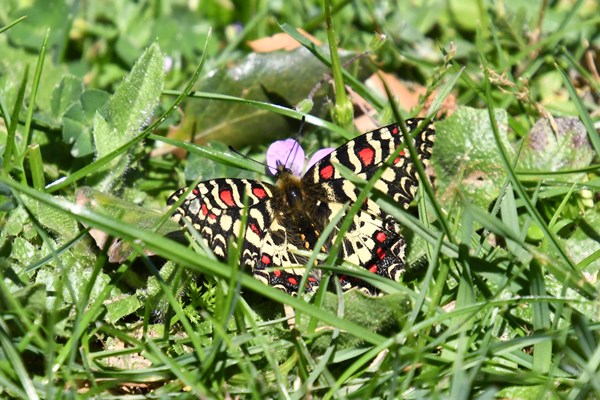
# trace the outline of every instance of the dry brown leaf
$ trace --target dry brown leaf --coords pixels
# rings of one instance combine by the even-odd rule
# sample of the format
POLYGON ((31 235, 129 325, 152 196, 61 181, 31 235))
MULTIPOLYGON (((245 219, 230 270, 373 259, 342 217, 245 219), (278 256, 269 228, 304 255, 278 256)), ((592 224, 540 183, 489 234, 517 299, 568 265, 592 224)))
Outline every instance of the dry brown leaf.
MULTIPOLYGON (((269 37, 266 37, 251 41, 247 41, 247 45, 255 52, 260 53, 266 53, 280 50, 291 51, 301 46, 299 42, 298 42, 286 33, 279 33, 269 37)), ((321 42, 313 36, 304 31, 299 28, 299 32, 304 36, 317 45, 321 45, 321 42)))
POLYGON ((418 105, 419 94, 416 91, 414 86, 412 91, 406 83, 397 78, 395 75, 380 71, 367 79, 366 84, 370 87, 374 88, 381 96, 386 97, 386 92, 382 82, 382 78, 392 94, 397 100, 403 109, 409 110, 418 105))
MULTIPOLYGON (((392 74, 385 73, 380 71, 367 79, 366 83, 377 91, 381 96, 385 97, 386 93, 382 82, 382 78, 390 90, 393 95, 404 109, 409 110, 419 105, 419 98, 427 93, 427 87, 410 82, 404 82, 392 74)), ((457 107, 455 95, 451 94, 445 98, 437 115, 451 115, 457 107)), ((422 117, 438 92, 434 92, 425 100, 425 106, 420 115, 422 117)))

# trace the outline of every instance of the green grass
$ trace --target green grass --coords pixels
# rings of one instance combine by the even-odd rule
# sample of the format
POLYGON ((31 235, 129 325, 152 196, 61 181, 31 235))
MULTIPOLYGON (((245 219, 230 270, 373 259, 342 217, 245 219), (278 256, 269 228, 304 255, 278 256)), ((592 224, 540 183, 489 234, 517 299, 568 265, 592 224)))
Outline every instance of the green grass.
POLYGON ((272 3, 202 1, 199 10, 182 0, 137 2, 61 2, 9 0, 0 12, 0 356, 0 398, 308 398, 456 398, 579 399, 600 397, 597 275, 600 263, 598 151, 600 13, 596 2, 489 2, 433 1, 397 2, 363 1, 330 3, 298 1, 272 3), (348 93, 360 94, 380 125, 419 114, 433 118, 437 133, 431 168, 419 175, 434 174, 433 184, 422 183, 419 197, 408 211, 372 189, 374 181, 357 183, 404 227, 410 265, 401 282, 378 279, 343 262, 323 265, 323 272, 343 271, 373 281, 385 294, 374 298, 352 291, 321 290, 315 296, 291 297, 252 278, 234 261, 220 262, 200 243, 183 244, 172 235, 180 229, 170 220, 166 200, 175 189, 217 176, 268 179, 260 165, 227 149, 229 143, 259 162, 273 138, 294 135, 303 115, 308 125, 300 139, 305 149, 341 145, 359 133, 349 123, 362 112, 348 93), (394 75, 408 85, 419 85, 434 98, 406 106, 406 98, 390 101, 398 93, 377 93, 366 79, 378 70, 394 75), (305 50, 254 54, 246 42, 284 31, 299 40, 305 50), (323 42, 315 46, 299 33, 300 27, 323 42), (294 311, 295 320, 290 324, 283 305, 294 311), (382 46, 375 32, 388 35, 382 46), (173 63, 165 73, 165 57, 173 63))

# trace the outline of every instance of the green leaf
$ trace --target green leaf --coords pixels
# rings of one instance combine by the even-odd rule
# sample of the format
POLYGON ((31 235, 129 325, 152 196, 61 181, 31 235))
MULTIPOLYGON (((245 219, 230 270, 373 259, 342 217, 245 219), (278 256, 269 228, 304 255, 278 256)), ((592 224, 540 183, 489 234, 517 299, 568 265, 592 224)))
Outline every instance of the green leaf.
POLYGON ((579 267, 588 274, 592 276, 596 276, 600 270, 600 258, 594 257, 594 253, 600 252, 600 242, 598 239, 600 236, 600 214, 594 209, 589 209, 578 222, 575 230, 568 239, 563 242, 565 250, 575 263, 584 263, 579 267))
POLYGON ((73 76, 67 75, 63 79, 56 87, 53 92, 51 100, 51 114, 57 121, 62 119, 62 136, 65 143, 72 145, 71 155, 75 157, 81 157, 89 155, 93 152, 93 148, 91 138, 91 125, 94 113, 104 105, 108 98, 108 94, 97 90, 87 91, 83 92, 83 83, 81 79, 73 76), (83 100, 92 96, 94 101, 83 100), (91 106, 95 107, 91 113, 89 108, 91 106), (88 108, 84 111, 84 106, 88 108))
POLYGON ((450 0, 448 4, 449 5, 449 9, 457 24, 462 28, 471 31, 475 31, 481 24, 482 10, 478 7, 474 6, 473 2, 457 0, 450 0))
MULTIPOLYGON (((526 138, 523 149, 520 155, 518 165, 522 169, 540 171, 556 171, 583 168, 590 165, 595 155, 588 138, 585 127, 578 118, 568 117, 556 117, 552 124, 546 117, 537 121, 526 138)), ((566 175, 554 175, 555 179, 572 182, 574 178, 572 174, 566 175)))
MULTIPOLYGON (((401 293, 377 297, 367 295, 357 290, 351 290, 343 294, 343 300, 344 319, 365 327, 374 332, 386 335, 395 332, 399 332, 412 307, 412 302, 408 295, 401 293)), ((320 327, 329 333, 320 336, 315 340, 312 351, 318 353, 329 346, 332 338, 330 327, 325 323, 321 323, 320 327)), ((347 333, 342 333, 337 340, 337 345, 342 349, 364 344, 364 340, 347 333)), ((334 314, 338 312, 340 306, 337 295, 327 292, 325 296, 325 300, 321 308, 334 314)))
MULTIPOLYGON (((63 33, 63 29, 68 26, 69 11, 67 2, 60 0, 37 0, 29 7, 20 9, 11 15, 11 20, 23 16, 27 17, 24 21, 10 29, 7 33, 11 41, 19 47, 24 47, 36 51, 38 50, 42 43, 47 30, 50 29, 51 33, 49 41, 50 46, 54 45, 59 39, 63 33)), ((22 2, 23 4, 32 2, 22 2)))
MULTIPOLYGON (((17 98, 24 72, 29 65, 30 69, 28 80, 30 85, 33 76, 32 71, 38 59, 39 45, 36 49, 35 53, 25 51, 21 48, 16 48, 8 44, 4 35, 0 35, 0 82, 0 88, 6 104, 10 104, 12 108, 17 98)), ((36 109, 35 118, 49 119, 53 119, 50 114, 51 102, 53 91, 60 82, 67 71, 66 65, 56 65, 51 62, 45 62, 42 70, 38 89, 35 100, 36 109), (38 113, 42 113, 41 117, 38 113)), ((29 92, 32 88, 28 87, 26 91, 26 99, 30 96, 29 92)), ((24 117, 26 113, 23 105, 22 116, 24 117)))
POLYGON ((51 113, 55 118, 59 118, 65 114, 70 107, 79 102, 79 99, 83 90, 83 82, 78 77, 68 75, 63 77, 62 81, 57 85, 52 94, 51 101, 51 113))
MULTIPOLYGON (((499 194, 506 175, 494 138, 490 122, 488 111, 465 107, 461 107, 451 116, 445 120, 436 123, 436 142, 433 152, 432 163, 435 169, 442 201, 447 207, 459 192, 480 207, 487 207, 499 194)), ((512 155, 512 148, 507 138, 507 113, 503 110, 496 110, 496 118, 502 143, 507 151, 512 155)))
POLYGON ((93 153, 94 149, 92 143, 92 133, 91 128, 96 112, 104 107, 109 98, 109 94, 103 91, 97 90, 85 90, 80 96, 77 103, 73 104, 65 113, 62 120, 63 124, 63 141, 68 144, 72 144, 71 156, 76 157, 83 157, 93 153))
MULTIPOLYGON (((207 161, 208 156, 192 151, 188 152, 188 159, 185 167, 184 174, 186 181, 191 181, 199 178, 203 180, 218 178, 226 176, 227 177, 243 178, 256 179, 257 175, 237 166, 231 166, 224 162, 213 162, 207 161)), ((220 142, 215 142, 206 147, 222 153, 223 154, 231 153, 227 146, 220 142)), ((264 173, 264 168, 260 171, 264 173)))
POLYGON ((83 157, 93 153, 93 148, 91 140, 91 133, 88 125, 86 125, 77 120, 72 119, 68 117, 63 117, 63 128, 62 133, 64 142, 72 145, 71 155, 74 157, 83 157))
POLYGON ((21 265, 26 265, 33 262, 38 256, 36 247, 34 246, 28 241, 20 237, 14 237, 12 244, 12 248, 11 257, 15 260, 21 265))
POLYGON ((62 241, 66 241, 76 236, 79 232, 77 221, 70 216, 51 207, 49 207, 45 204, 34 199, 25 199, 27 205, 33 214, 44 227, 58 234, 62 241))
MULTIPOLYGON (((198 54, 202 52, 208 37, 208 33, 211 25, 204 18, 198 18, 194 13, 190 13, 188 8, 181 5, 172 4, 172 13, 168 15, 164 15, 158 18, 152 26, 152 33, 151 37, 156 37, 159 45, 163 49, 174 49, 188 59, 192 60, 196 59, 198 54)), ((214 54, 219 50, 218 45, 218 41, 209 41, 208 46, 209 54, 214 54)))
MULTIPOLYGON (((242 98, 255 100, 292 108, 307 98, 309 94, 320 82, 329 69, 303 47, 290 52, 283 51, 264 54, 252 54, 235 64, 215 71, 201 81, 196 88, 198 91, 232 95, 242 98)), ((181 129, 174 138, 186 141, 190 136, 190 132, 194 132, 194 142, 200 144, 216 140, 235 146, 240 146, 268 141, 281 137, 288 133, 297 131, 299 123, 293 120, 261 108, 244 104, 210 100, 194 100, 189 102, 185 112, 187 116, 181 129)), ((327 83, 312 99, 314 103, 312 109, 317 111, 313 115, 323 114, 327 83)), ((352 55, 346 51, 342 56, 343 61, 352 55)))
MULTIPOLYGON (((110 217, 116 218, 129 225, 136 226, 142 229, 151 229, 158 224, 158 221, 164 217, 164 213, 156 210, 151 210, 140 207, 138 205, 106 193, 101 192, 89 187, 82 187, 77 190, 76 195, 76 201, 78 205, 83 205, 94 211, 110 217)), ((164 234, 180 229, 179 225, 168 218, 157 232, 164 234)))
MULTIPOLYGON (((112 279, 107 274, 103 273, 94 276, 94 272, 90 265, 93 261, 80 256, 66 254, 61 257, 61 265, 69 272, 67 276, 56 272, 56 267, 51 266, 42 268, 38 271, 35 277, 35 282, 45 284, 49 293, 48 297, 53 297, 52 301, 59 299, 67 305, 75 303, 82 299, 88 299, 90 302, 95 300, 112 279), (88 287, 92 279, 94 279, 88 298, 88 287)), ((113 288, 111 296, 122 296, 121 292, 117 289, 113 288)))
MULTIPOLYGON (((17 301, 32 315, 36 314, 40 315, 46 311, 47 294, 45 285, 39 284, 32 284, 14 291, 12 294, 17 301)), ((0 304, 0 310, 7 310, 6 304, 0 304)))
MULTIPOLYGON (((148 122, 156 106, 163 87, 164 76, 163 69, 164 61, 158 45, 154 44, 142 55, 130 73, 108 102, 105 112, 95 114, 93 126, 93 135, 96 158, 102 158, 121 146, 133 140, 141 131, 144 124, 148 122)), ((128 155, 124 155, 114 160, 103 169, 103 174, 94 181, 95 187, 103 191, 111 189, 129 165, 128 155)))
MULTIPOLYGON (((76 200, 77 204, 99 213, 119 220, 131 226, 135 226, 141 229, 153 229, 160 224, 160 228, 156 231, 161 234, 166 234, 174 231, 178 231, 180 228, 174 221, 167 219, 162 225, 160 220, 165 219, 164 214, 154 210, 150 210, 140 207, 133 203, 127 201, 93 189, 89 187, 82 187, 76 191, 76 200)), ((133 250, 129 243, 121 241, 114 241, 108 251, 109 260, 114 263, 120 263, 127 259, 133 250)), ((103 248, 109 235, 101 230, 91 229, 90 234, 95 240, 98 247, 103 248)))
POLYGON ((131 314, 141 307, 143 304, 141 300, 137 296, 133 295, 117 300, 106 305, 107 313, 105 318, 107 322, 114 323, 123 317, 131 314))

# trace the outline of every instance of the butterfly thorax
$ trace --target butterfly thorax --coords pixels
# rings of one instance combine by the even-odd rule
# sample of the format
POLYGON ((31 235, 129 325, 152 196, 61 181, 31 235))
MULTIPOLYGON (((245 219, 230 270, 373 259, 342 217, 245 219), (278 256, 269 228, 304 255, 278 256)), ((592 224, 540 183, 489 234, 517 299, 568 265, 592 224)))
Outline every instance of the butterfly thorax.
MULTIPOLYGON (((314 187, 307 186, 300 177, 294 175, 292 171, 278 164, 278 172, 276 176, 276 188, 280 193, 272 199, 273 208, 275 212, 275 216, 279 221, 280 224, 286 227, 289 235, 288 242, 296 248, 312 251, 325 225, 323 218, 318 211, 318 194, 314 191, 314 187)), ((304 263, 306 260, 301 257, 296 257, 300 264, 304 263)), ((321 251, 326 252, 328 246, 322 246, 321 251)))
POLYGON ((306 202, 306 194, 303 188, 301 179, 298 176, 294 175, 290 169, 286 168, 282 165, 278 165, 278 171, 276 177, 276 182, 277 188, 282 192, 282 209, 296 212, 305 210, 306 202))

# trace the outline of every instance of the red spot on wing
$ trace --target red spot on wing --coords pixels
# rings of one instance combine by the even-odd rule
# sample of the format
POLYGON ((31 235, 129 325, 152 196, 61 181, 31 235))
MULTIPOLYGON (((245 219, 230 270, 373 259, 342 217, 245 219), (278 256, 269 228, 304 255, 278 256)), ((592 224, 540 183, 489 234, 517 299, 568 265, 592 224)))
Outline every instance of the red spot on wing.
POLYGON ((261 200, 267 197, 267 193, 266 192, 263 188, 257 187, 256 187, 252 189, 252 193, 261 200))
POLYGON ((383 231, 382 233, 381 231, 376 234, 376 240, 381 243, 384 243, 387 238, 387 236, 383 231))
POLYGON ((259 236, 261 236, 261 232, 255 223, 250 223, 249 226, 250 230, 259 236))
POLYGON ((314 276, 309 276, 308 279, 309 282, 316 282, 316 278, 312 277, 314 276))
MULTIPOLYGON (((406 154, 406 149, 402 149, 399 153, 398 155, 393 162, 393 164, 395 164, 399 163, 402 159, 402 158, 406 158, 407 152, 406 154)), ((398 147, 397 145, 396 148, 398 147)))
POLYGON ((288 276, 288 282, 293 285, 297 285, 298 282, 297 281, 295 278, 290 276, 289 278, 288 276))
POLYGON ((373 273, 376 273, 377 271, 377 265, 373 264, 375 265, 370 266, 368 270, 373 273))
MULTIPOLYGON (((271 259, 268 255, 264 254, 263 254, 261 258, 261 262, 265 265, 267 265, 271 264, 271 259)), ((275 276, 280 276, 277 274, 280 274, 280 271, 275 271, 273 272, 277 275, 275 276)))
POLYGON ((192 190, 192 193, 195 195, 199 195, 200 192, 199 189, 195 188, 192 190))
POLYGON ((322 180, 329 180, 333 176, 333 172, 334 170, 332 165, 331 164, 327 164, 320 168, 319 174, 322 180))
POLYGON ((399 132, 399 128, 396 126, 394 126, 390 131, 391 134, 393 135, 397 135, 399 132))
POLYGON ((386 255, 386 253, 384 249, 380 247, 376 251, 377 256, 381 259, 383 259, 386 255))
POLYGON ((208 216, 209 219, 216 220, 217 218, 217 217, 214 213, 210 213, 208 216))
POLYGON ((234 207, 235 203, 233 199, 232 191, 230 189, 226 189, 219 192, 219 196, 222 201, 228 206, 230 207, 234 207))
POLYGON ((361 162, 364 167, 370 166, 373 162, 374 156, 374 150, 371 148, 364 148, 358 152, 358 156, 361 162))
POLYGON ((208 209, 206 205, 206 204, 203 203, 201 207, 201 212, 203 216, 207 216, 209 212, 208 213, 208 209))

